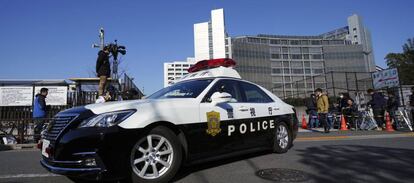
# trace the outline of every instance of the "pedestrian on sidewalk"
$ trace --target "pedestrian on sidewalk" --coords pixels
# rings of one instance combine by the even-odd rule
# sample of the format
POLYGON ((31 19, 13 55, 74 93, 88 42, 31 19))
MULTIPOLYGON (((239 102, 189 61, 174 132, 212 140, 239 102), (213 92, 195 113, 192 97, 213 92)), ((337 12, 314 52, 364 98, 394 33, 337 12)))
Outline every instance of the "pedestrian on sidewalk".
POLYGON ((308 122, 309 124, 309 128, 314 128, 318 127, 318 115, 317 111, 316 98, 315 94, 311 94, 310 97, 305 102, 306 108, 307 106, 306 112, 309 116, 308 122))
POLYGON ((384 120, 386 105, 386 100, 383 94, 375 91, 372 89, 368 89, 367 92, 372 97, 370 101, 367 104, 372 108, 375 121, 376 121, 378 126, 377 130, 381 130, 380 129, 384 130, 385 128, 384 129, 385 120, 384 120))
POLYGON ((40 91, 40 93, 36 94, 33 106, 33 120, 35 125, 34 132, 34 139, 36 143, 40 140, 41 136, 41 131, 42 133, 44 122, 45 124, 45 119, 47 116, 47 111, 48 111, 50 107, 46 105, 46 98, 48 94, 48 89, 46 88, 41 88, 40 91))
POLYGON ((320 88, 318 88, 315 90, 315 94, 317 98, 317 110, 319 117, 319 119, 322 124, 324 128, 324 132, 328 134, 330 130, 330 126, 327 122, 327 114, 329 111, 329 101, 327 95, 322 92, 324 91, 320 88))
POLYGON ((393 120, 393 127, 395 130, 399 127, 397 118, 396 117, 396 111, 397 111, 399 106, 399 102, 396 97, 393 91, 390 90, 391 91, 388 91, 387 109, 388 112, 391 120, 393 120))

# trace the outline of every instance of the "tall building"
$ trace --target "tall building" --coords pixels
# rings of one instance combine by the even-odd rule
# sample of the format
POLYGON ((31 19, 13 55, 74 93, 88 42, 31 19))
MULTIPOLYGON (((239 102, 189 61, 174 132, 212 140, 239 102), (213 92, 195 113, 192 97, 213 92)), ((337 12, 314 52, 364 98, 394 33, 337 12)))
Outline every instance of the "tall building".
POLYGON ((225 31, 224 10, 222 9, 211 10, 211 21, 194 24, 194 46, 195 60, 199 61, 202 60, 218 58, 229 58, 231 54, 231 49, 229 48, 231 44, 230 40, 227 36, 226 29, 225 31))
POLYGON ((192 66, 197 62, 194 60, 196 59, 188 57, 186 61, 175 61, 167 63, 164 63, 164 87, 170 86, 172 84, 177 80, 181 79, 182 76, 186 74, 188 74, 187 69, 192 66))
POLYGON ((278 96, 299 97, 303 97, 316 88, 328 88, 327 81, 336 84, 336 87, 347 85, 346 78, 341 79, 337 78, 315 77, 330 72, 345 72, 366 73, 375 71, 375 66, 370 35, 368 29, 363 25, 360 16, 353 15, 348 18, 348 26, 343 27, 320 35, 308 36, 266 35, 261 34, 253 36, 240 36, 232 38, 232 57, 237 63, 236 68, 244 79, 255 82, 272 91, 278 96))

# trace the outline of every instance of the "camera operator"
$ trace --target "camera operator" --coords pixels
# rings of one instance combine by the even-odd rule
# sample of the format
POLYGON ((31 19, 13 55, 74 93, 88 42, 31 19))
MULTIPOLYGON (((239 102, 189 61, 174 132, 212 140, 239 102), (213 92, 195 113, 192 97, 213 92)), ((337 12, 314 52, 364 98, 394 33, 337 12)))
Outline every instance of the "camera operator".
POLYGON ((104 95, 105 87, 106 89, 107 80, 110 76, 111 70, 110 71, 109 52, 109 48, 110 47, 106 46, 102 50, 98 52, 98 56, 96 66, 96 70, 97 76, 100 78, 99 83, 98 96, 102 96, 104 95))

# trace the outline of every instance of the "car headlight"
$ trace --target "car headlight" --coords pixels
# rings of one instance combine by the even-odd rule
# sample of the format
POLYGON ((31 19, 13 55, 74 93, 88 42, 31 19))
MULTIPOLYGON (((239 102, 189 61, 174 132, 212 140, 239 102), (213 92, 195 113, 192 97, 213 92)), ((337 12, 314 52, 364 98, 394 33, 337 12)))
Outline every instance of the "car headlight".
POLYGON ((121 122, 127 118, 131 115, 137 111, 135 110, 126 110, 122 111, 118 111, 105 113, 94 116, 83 121, 81 123, 79 126, 79 128, 88 127, 108 127, 119 124, 121 122))

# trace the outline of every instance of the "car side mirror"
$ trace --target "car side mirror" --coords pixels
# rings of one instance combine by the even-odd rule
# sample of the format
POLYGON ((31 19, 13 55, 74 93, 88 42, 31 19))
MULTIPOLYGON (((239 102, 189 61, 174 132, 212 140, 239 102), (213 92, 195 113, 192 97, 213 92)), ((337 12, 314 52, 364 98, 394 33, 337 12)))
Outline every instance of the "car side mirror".
POLYGON ((216 92, 212 94, 211 99, 211 103, 215 105, 222 103, 227 103, 231 101, 232 99, 232 98, 231 94, 224 92, 216 92))

